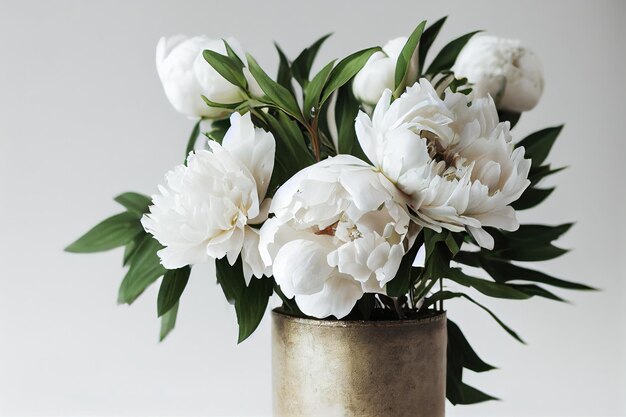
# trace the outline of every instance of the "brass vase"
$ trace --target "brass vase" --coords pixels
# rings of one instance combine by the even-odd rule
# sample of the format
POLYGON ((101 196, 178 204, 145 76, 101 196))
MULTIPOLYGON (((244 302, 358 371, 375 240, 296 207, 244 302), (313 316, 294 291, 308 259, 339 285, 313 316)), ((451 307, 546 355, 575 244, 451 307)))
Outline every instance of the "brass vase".
POLYGON ((273 310, 272 318, 273 416, 279 417, 443 417, 445 413, 446 357, 447 336, 445 312, 422 318, 397 321, 346 321, 309 319, 293 317, 273 310))

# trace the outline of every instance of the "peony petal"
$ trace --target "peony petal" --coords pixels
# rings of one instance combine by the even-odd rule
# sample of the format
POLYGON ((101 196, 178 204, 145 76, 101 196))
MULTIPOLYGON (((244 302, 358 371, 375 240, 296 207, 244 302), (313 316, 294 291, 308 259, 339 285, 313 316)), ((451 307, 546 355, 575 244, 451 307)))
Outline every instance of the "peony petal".
POLYGON ((360 284, 349 277, 336 273, 327 280, 322 291, 311 295, 296 295, 296 303, 304 314, 318 318, 325 318, 332 315, 339 319, 347 316, 354 307, 356 303, 363 295, 363 291, 360 284))
POLYGON ((303 240, 299 239, 287 243, 281 247, 276 256, 272 266, 274 276, 278 285, 280 285, 284 293, 288 297, 292 297, 297 294, 314 294, 322 291, 326 279, 331 273, 333 269, 327 262, 328 250, 323 246, 309 240, 303 240))

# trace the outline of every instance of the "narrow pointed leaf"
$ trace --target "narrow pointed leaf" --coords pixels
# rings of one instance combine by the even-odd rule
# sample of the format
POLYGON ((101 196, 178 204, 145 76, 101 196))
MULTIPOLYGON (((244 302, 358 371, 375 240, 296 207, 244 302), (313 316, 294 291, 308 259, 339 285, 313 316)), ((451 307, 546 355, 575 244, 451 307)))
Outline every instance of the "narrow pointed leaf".
POLYGON ((130 267, 120 286, 118 294, 118 302, 121 303, 131 304, 142 294, 145 289, 159 278, 164 275, 166 271, 161 264, 157 252, 163 248, 153 237, 144 240, 133 257, 130 267))
POLYGON ((175 327, 179 305, 177 302, 170 310, 161 317, 160 339, 161 343, 170 333, 175 327))
POLYGON ((467 275, 458 268, 452 268, 451 267, 446 277, 461 285, 468 287, 472 287, 483 294, 491 297, 509 299, 527 299, 531 297, 529 295, 514 288, 508 285, 483 279, 467 275))
POLYGON ((359 109, 359 104, 354 95, 349 85, 345 85, 337 91, 337 99, 335 105, 335 119, 337 128, 338 142, 338 154, 352 154, 353 150, 359 146, 355 130, 355 122, 359 109))
POLYGON ((263 278, 259 279, 252 277, 250 284, 246 286, 243 273, 241 257, 240 256, 232 267, 225 258, 216 260, 216 271, 217 279, 228 301, 235 306, 239 330, 238 343, 240 343, 250 336, 258 326, 266 310, 269 298, 271 296, 274 286, 274 280, 270 278, 263 278))
POLYGON ((214 102, 209 99, 205 96, 201 95, 202 100, 206 103, 208 107, 217 108, 222 108, 224 109, 235 110, 245 102, 227 103, 220 103, 214 102))
POLYGON ((280 47, 277 43, 274 43, 276 49, 279 56, 279 66, 276 79, 277 83, 284 87, 292 94, 294 93, 292 82, 292 74, 289 60, 280 47))
POLYGON ((405 89, 408 83, 414 81, 408 79, 411 61, 416 54, 417 47, 425 27, 427 21, 423 20, 416 28, 408 38, 397 59, 395 68, 394 79, 394 96, 399 97, 405 89))
POLYGON ((263 70, 252 56, 248 54, 247 58, 250 72, 257 82, 264 93, 271 102, 295 118, 303 122, 303 120, 301 112, 295 98, 291 92, 287 89, 270 78, 263 70))
POLYGON ((521 197, 510 205, 516 210, 523 210, 535 207, 546 199, 553 192, 555 188, 542 189, 530 187, 525 190, 521 197))
POLYGON ((136 237, 126 244, 123 257, 123 266, 127 266, 131 262, 139 247, 140 247, 144 240, 153 238, 152 236, 146 233, 139 233, 136 237))
POLYGON ((330 75, 327 83, 323 91, 320 104, 323 105, 333 92, 351 80, 363 67, 372 54, 382 49, 379 47, 375 47, 362 50, 354 53, 343 59, 335 66, 330 75))
POLYGON ((517 261, 535 262, 553 259, 562 255, 568 252, 568 250, 557 247, 551 244, 539 246, 533 246, 527 245, 511 247, 511 248, 500 251, 498 251, 497 256, 506 259, 517 261))
POLYGON ((117 196, 114 200, 120 204, 124 207, 130 212, 136 214, 140 217, 145 213, 149 212, 149 207, 152 201, 150 197, 134 192, 127 192, 117 196))
POLYGON ((521 281, 540 283, 566 289, 575 290, 595 290, 591 287, 583 284, 568 281, 553 277, 541 272, 521 267, 505 261, 492 259, 484 259, 481 265, 485 270, 490 275, 498 282, 521 281))
POLYGON ((88 253, 106 251, 118 247, 123 246, 130 242, 134 237, 143 232, 143 228, 136 214, 129 212, 124 212, 108 218, 95 226, 77 240, 64 249, 65 251, 76 253, 88 253))
POLYGON ((566 300, 551 292, 543 288, 533 284, 507 284, 512 287, 531 296, 536 296, 549 299, 556 301, 562 302, 566 302, 566 300))
POLYGON ((551 149, 562 129, 563 125, 551 127, 534 133, 528 136, 517 144, 517 147, 525 147, 525 157, 532 159, 532 167, 538 167, 545 161, 551 149))
POLYGON ((487 401, 494 400, 498 401, 499 399, 483 392, 479 390, 464 383, 461 383, 462 400, 461 404, 469 405, 487 401))
POLYGON ((473 349, 456 323, 448 319, 447 322, 448 344, 448 348, 454 356, 461 358, 460 364, 466 368, 476 372, 484 372, 496 369, 495 367, 483 361, 473 349))
POLYGON ((189 153, 193 151, 198 137, 200 133, 200 126, 201 120, 198 120, 194 126, 191 133, 187 143, 185 157, 185 165, 186 163, 187 158, 189 155, 189 153))
POLYGON ((533 243, 542 242, 548 243, 557 239, 568 231, 573 225, 573 223, 567 223, 555 226, 531 224, 520 225, 519 230, 512 232, 503 232, 504 236, 508 238, 509 240, 519 242, 533 243))
POLYGON ((173 270, 168 270, 166 271, 160 286, 157 301, 157 311, 159 318, 166 313, 177 304, 188 282, 191 270, 190 266, 185 266, 185 267, 173 270))
POLYGON ((307 119, 311 119, 320 112, 320 100, 322 91, 327 82, 331 72, 333 69, 335 61, 333 60, 318 72, 304 90, 304 105, 303 103, 304 114, 307 119))
POLYGON ((556 168, 552 169, 550 165, 543 165, 543 166, 532 168, 529 174, 528 178, 531 182, 531 186, 537 184, 544 178, 559 172, 567 168, 568 167, 564 167, 556 168))
POLYGON ((223 42, 225 46, 227 52, 227 56, 241 69, 245 66, 242 60, 232 48, 228 42, 224 39, 222 39, 223 42))
POLYGON ((423 70, 425 66, 425 60, 427 56, 429 50, 438 35, 446 20, 447 16, 443 17, 425 29, 423 33, 419 42, 418 53, 418 75, 421 75, 423 70))
POLYGON ((253 278, 249 286, 245 289, 240 298, 235 305, 236 313, 239 327, 238 344, 247 339, 256 329, 260 323, 266 311, 269 299, 272 294, 274 281, 269 278, 253 278))
POLYGON ((452 41, 445 46, 444 47, 435 58, 426 72, 428 74, 436 74, 446 70, 449 70, 454 64, 458 55, 466 44, 473 36, 482 31, 475 31, 462 36, 452 41))
POLYGON ((504 330, 521 343, 525 344, 525 342, 509 327, 496 316, 491 310, 479 303, 469 296, 463 293, 458 292, 444 291, 439 291, 427 299, 425 303, 426 306, 429 306, 440 300, 447 300, 455 298, 464 298, 471 302, 482 309, 490 315, 504 330))
POLYGON ((319 49, 328 37, 330 37, 332 33, 329 33, 320 38, 309 47, 304 49, 293 62, 291 67, 293 75, 296 80, 303 88, 307 85, 311 68, 319 49))
POLYGON ((221 76, 232 84, 243 89, 247 89, 247 81, 240 66, 236 60, 228 56, 225 56, 217 52, 210 50, 203 50, 203 57, 221 76))

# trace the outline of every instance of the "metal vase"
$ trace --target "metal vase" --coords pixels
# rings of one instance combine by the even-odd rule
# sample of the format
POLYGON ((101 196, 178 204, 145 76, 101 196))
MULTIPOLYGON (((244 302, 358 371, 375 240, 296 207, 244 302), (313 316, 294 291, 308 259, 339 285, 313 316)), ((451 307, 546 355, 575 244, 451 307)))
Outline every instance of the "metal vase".
POLYGON ((445 312, 423 318, 398 321, 347 321, 303 319, 272 311, 273 416, 279 417, 443 417, 445 413, 446 359, 447 334, 445 312))

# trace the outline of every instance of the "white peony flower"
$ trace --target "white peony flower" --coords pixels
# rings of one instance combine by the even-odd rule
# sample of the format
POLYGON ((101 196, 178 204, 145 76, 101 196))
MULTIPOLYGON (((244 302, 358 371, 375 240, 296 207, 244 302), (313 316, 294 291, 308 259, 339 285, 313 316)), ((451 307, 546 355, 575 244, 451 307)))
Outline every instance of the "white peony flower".
POLYGON ((531 161, 524 158, 524 148, 514 148, 508 122, 500 123, 492 98, 471 99, 462 94, 446 91, 445 100, 440 99, 429 81, 422 79, 391 104, 391 90, 386 90, 374 111, 372 118, 360 111, 355 126, 359 142, 370 162, 404 193, 417 223, 438 231, 444 228, 454 231, 468 230, 480 245, 487 248, 493 248, 493 238, 483 230, 484 225, 508 230, 516 230, 519 226, 511 203, 518 199, 530 183, 527 178, 531 161))
POLYGON ((349 155, 340 155, 320 162, 301 171, 285 183, 275 194, 270 210, 276 216, 267 220, 261 229, 260 250, 263 259, 272 269, 274 277, 287 297, 294 297, 301 310, 307 315, 321 318, 333 315, 338 318, 345 317, 365 292, 385 294, 385 284, 395 277, 402 258, 418 230, 413 225, 397 190, 387 179, 364 162, 349 155))
MULTIPOLYGON (((227 56, 226 48, 222 40, 214 40, 204 36, 198 36, 189 38, 183 35, 179 35, 169 38, 161 38, 157 45, 156 58, 157 71, 168 99, 177 111, 190 117, 222 118, 230 113, 228 109, 208 107, 201 97, 203 95, 213 102, 228 104, 242 101, 245 97, 240 88, 232 84, 220 75, 203 57, 203 50, 211 50, 227 56)), ((236 39, 228 38, 228 43, 245 64, 245 55, 236 39)), ((261 91, 246 67, 243 72, 249 84, 249 89, 257 94, 261 91)))
MULTIPOLYGON (((393 89, 394 87, 396 62, 403 48, 407 41, 407 37, 399 37, 388 42, 382 47, 383 51, 374 53, 368 60, 364 67, 358 72, 353 81, 353 92, 356 98, 363 103, 368 105, 373 106, 378 102, 385 89, 393 89)), ((417 54, 415 54, 409 68, 409 78, 414 80, 417 76, 417 54)))
POLYGON ((143 216, 142 223, 147 232, 151 233, 165 248, 158 252, 164 268, 173 269, 226 256, 231 265, 242 255, 244 274, 248 283, 252 276, 272 275, 266 268, 258 252, 259 231, 251 226, 262 223, 267 217, 270 201, 264 199, 273 169, 275 149, 275 141, 273 135, 253 126, 249 112, 242 116, 235 112, 230 118, 231 126, 224 137, 221 145, 213 141, 209 141, 210 150, 200 150, 190 153, 186 165, 180 165, 166 175, 166 185, 159 186, 160 194, 154 195, 150 213, 143 216))
POLYGON ((519 41, 499 38, 492 36, 475 36, 468 42, 459 55, 454 65, 453 70, 457 76, 466 77, 468 81, 474 84, 474 97, 485 97, 489 95, 495 99, 498 109, 514 112, 521 112, 530 110, 536 106, 542 94, 544 85, 542 65, 537 55, 531 51, 521 46, 519 41))

